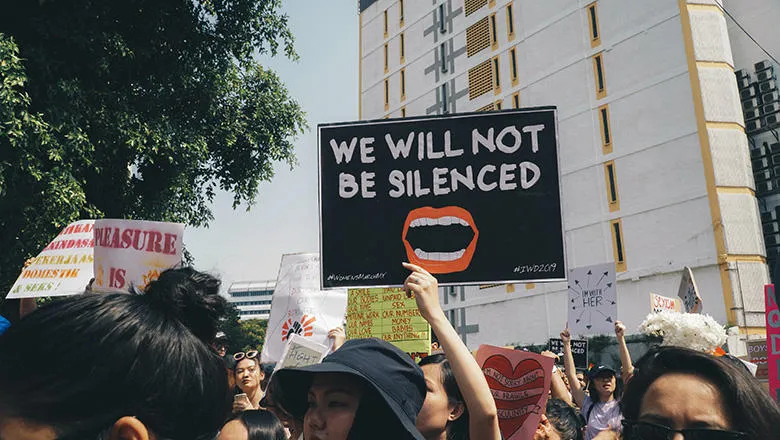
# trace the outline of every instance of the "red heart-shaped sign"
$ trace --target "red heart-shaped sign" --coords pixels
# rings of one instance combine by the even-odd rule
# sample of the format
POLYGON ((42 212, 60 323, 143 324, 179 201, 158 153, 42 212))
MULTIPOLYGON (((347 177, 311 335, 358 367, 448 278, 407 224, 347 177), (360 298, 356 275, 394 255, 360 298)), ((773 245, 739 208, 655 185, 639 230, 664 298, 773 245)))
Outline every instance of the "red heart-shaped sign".
POLYGON ((500 429, 504 438, 509 439, 520 429, 531 414, 540 414, 545 410, 541 407, 546 396, 545 387, 545 378, 543 366, 534 359, 526 359, 519 362, 513 370, 510 360, 504 356, 496 354, 487 358, 482 367, 497 406, 500 429))

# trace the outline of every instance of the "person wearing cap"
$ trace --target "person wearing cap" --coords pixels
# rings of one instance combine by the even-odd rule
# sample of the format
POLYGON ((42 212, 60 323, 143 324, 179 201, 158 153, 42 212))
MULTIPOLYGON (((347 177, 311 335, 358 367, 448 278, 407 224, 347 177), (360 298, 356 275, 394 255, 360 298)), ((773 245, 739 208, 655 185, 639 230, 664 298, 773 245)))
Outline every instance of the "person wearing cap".
MULTIPOLYGON (((567 327, 561 334, 564 350, 564 363, 574 401, 581 409, 581 413, 586 420, 585 440, 593 440, 601 431, 622 431, 622 416, 619 402, 621 391, 617 385, 616 371, 609 367, 602 365, 592 368, 588 373, 589 382, 587 395, 577 379, 573 356, 571 349, 571 336, 567 327)), ((633 367, 625 340, 625 326, 619 321, 615 321, 615 330, 620 352, 623 376, 625 381, 633 375, 633 367)))
POLYGON ((425 440, 416 428, 415 420, 422 407, 426 394, 426 385, 422 371, 407 354, 389 343, 377 338, 347 340, 342 347, 324 358, 322 363, 300 368, 284 368, 274 373, 272 383, 279 388, 274 390, 273 399, 289 412, 292 416, 303 420, 303 432, 305 440, 360 440, 364 439, 391 440, 425 440))
POLYGON ((404 267, 412 272, 405 281, 404 287, 410 295, 413 294, 421 316, 430 324, 432 330, 438 337, 443 354, 433 354, 419 362, 424 372, 428 391, 422 410, 417 418, 416 426, 427 440, 445 440, 449 439, 468 440, 501 440, 496 404, 484 374, 472 355, 446 317, 439 302, 438 285, 437 279, 420 266, 404 263, 404 267))

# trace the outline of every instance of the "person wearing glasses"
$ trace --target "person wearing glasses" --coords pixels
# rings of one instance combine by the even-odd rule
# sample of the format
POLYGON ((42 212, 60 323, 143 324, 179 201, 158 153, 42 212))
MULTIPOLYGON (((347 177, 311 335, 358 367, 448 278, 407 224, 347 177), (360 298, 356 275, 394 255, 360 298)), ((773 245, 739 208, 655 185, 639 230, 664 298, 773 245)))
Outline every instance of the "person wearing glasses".
POLYGON ((220 281, 215 278, 187 267, 166 270, 142 292, 105 294, 84 294, 61 299, 31 312, 0 337, 0 438, 5 440, 28 439, 54 440, 101 439, 213 439, 226 418, 230 402, 224 363, 209 345, 216 335, 220 317, 225 315, 226 302, 219 294, 220 281))
POLYGON ((239 352, 234 354, 233 358, 236 362, 233 370, 236 386, 240 389, 241 393, 235 394, 233 406, 233 412, 238 413, 242 411, 256 409, 260 409, 260 402, 263 397, 263 393, 261 384, 265 377, 265 373, 259 361, 258 351, 253 350, 246 352, 239 352))
POLYGON ((623 408, 623 440, 744 440, 775 439, 779 437, 780 407, 773 401, 761 384, 742 367, 726 359, 680 347, 660 347, 650 351, 637 362, 635 375, 627 386, 622 402, 623 408))

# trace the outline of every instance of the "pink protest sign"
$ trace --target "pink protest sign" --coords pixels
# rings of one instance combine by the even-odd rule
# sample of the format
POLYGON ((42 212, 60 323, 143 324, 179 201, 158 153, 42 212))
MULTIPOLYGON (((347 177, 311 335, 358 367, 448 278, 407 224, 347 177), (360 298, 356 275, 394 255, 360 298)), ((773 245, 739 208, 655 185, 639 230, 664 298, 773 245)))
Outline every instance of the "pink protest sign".
POLYGON ((769 283, 765 288, 766 319, 767 347, 768 380, 770 395, 778 402, 780 402, 780 394, 777 393, 780 388, 780 372, 778 366, 780 362, 780 311, 777 304, 775 294, 775 286, 769 283))
POLYGON ((553 363, 552 359, 534 353, 485 345, 481 345, 477 351, 476 358, 486 378, 496 403, 501 433, 505 440, 516 440, 533 438, 541 416, 545 411, 550 386, 553 363))

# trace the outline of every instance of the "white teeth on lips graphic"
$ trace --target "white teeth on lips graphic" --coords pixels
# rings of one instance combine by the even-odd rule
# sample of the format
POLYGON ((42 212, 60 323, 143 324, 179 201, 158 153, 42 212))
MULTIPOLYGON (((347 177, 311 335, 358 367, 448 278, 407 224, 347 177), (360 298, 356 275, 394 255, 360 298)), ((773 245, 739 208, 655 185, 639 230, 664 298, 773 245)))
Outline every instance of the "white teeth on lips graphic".
POLYGON ((453 252, 426 252, 419 248, 414 251, 417 257, 423 260, 436 261, 454 261, 460 259, 465 253, 465 249, 453 252))
POLYGON ((463 226, 469 226, 469 223, 465 220, 457 217, 451 216, 443 216, 445 217, 433 218, 419 218, 414 220, 410 223, 410 227, 427 226, 443 225, 445 226, 455 224, 459 224, 463 226))

